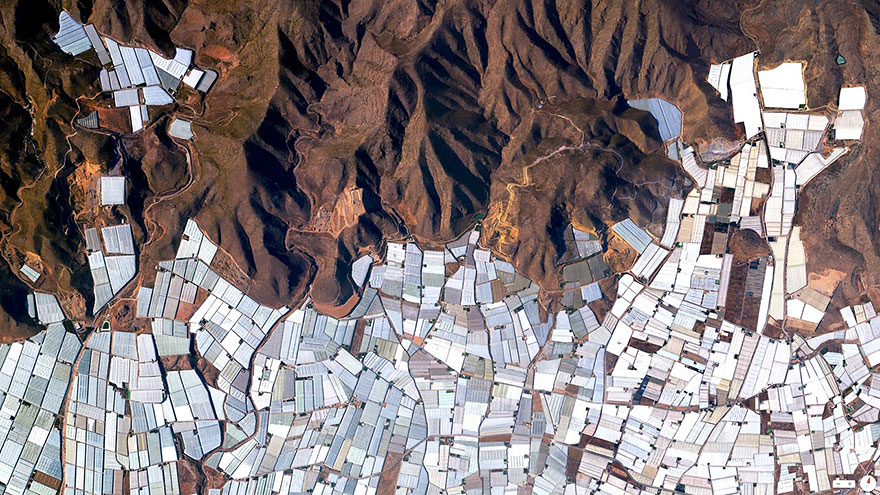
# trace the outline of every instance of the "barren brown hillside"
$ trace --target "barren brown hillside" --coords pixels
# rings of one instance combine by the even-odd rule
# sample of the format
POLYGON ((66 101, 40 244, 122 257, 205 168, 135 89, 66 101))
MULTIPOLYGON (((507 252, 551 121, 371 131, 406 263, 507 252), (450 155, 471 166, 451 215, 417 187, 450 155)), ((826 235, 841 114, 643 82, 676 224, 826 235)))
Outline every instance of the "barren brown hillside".
MULTIPOLYGON (((809 107, 833 106, 840 83, 866 84, 870 95, 880 95, 880 84, 871 76, 880 43, 880 8, 856 2, 666 2, 657 0, 601 2, 382 1, 246 2, 17 0, 0 5, 0 249, 4 256, 0 298, 7 336, 19 336, 35 331, 23 308, 27 285, 15 275, 25 255, 47 267, 36 287, 60 294, 66 310, 76 319, 88 319, 92 295, 81 235, 85 225, 127 218, 141 247, 141 276, 149 280, 155 262, 172 256, 187 217, 195 217, 249 286, 250 295, 270 305, 295 304, 309 291, 319 305, 343 305, 357 291, 347 274, 350 262, 364 252, 382 253, 384 240, 410 235, 430 245, 450 240, 465 231, 479 214, 486 215, 485 243, 547 289, 559 287, 560 238, 570 222, 602 235, 610 223, 629 216, 658 234, 668 196, 683 196, 693 186, 679 166, 663 157, 656 127, 648 114, 627 108, 625 98, 661 96, 677 104, 684 114, 684 140, 706 152, 735 143, 743 132, 733 125, 729 107, 705 80, 709 65, 758 48, 762 66, 785 60, 806 60, 809 107), (185 147, 166 136, 167 114, 137 135, 91 132, 71 124, 99 93, 97 64, 62 53, 51 41, 62 8, 114 38, 169 53, 175 44, 193 48, 198 66, 216 69, 221 77, 207 96, 181 93, 183 102, 165 110, 193 120, 197 140, 185 147), (120 170, 135 186, 126 207, 99 211, 88 199, 88 186, 78 169, 88 166, 120 170), (835 65, 837 52, 846 54, 847 65, 835 65)), ((842 290, 855 297, 880 284, 878 241, 877 128, 869 122, 863 144, 803 190, 797 223, 803 224, 810 271, 847 270, 842 290)), ((869 98, 868 121, 877 113, 876 98, 869 98)))

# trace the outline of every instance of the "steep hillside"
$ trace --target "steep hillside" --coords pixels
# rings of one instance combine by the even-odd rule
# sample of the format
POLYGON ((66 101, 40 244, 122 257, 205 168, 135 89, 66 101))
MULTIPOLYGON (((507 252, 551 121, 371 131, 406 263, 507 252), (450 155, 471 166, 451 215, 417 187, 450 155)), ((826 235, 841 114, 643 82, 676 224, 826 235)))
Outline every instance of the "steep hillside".
MULTIPOLYGON (((880 94, 868 74, 878 41, 877 9, 852 3, 730 3, 723 9, 713 2, 440 2, 367 1, 351 2, 211 2, 73 1, 59 3, 38 0, 0 5, 0 86, 4 118, 0 158, 1 252, 14 273, 26 256, 45 267, 37 288, 61 293, 65 308, 76 318, 88 318, 91 296, 81 234, 86 223, 125 217, 133 224, 147 278, 153 261, 168 257, 187 217, 194 216, 250 282, 251 294, 269 305, 291 304, 310 292, 318 305, 344 304, 357 291, 348 275, 348 263, 364 252, 381 253, 385 239, 411 235, 427 244, 439 244, 464 232, 477 215, 486 215, 487 244, 549 290, 558 287, 559 236, 568 222, 602 235, 610 222, 630 216, 658 232, 667 196, 683 196, 692 185, 678 166, 662 157, 657 130, 647 114, 626 108, 624 98, 663 96, 684 112, 683 138, 703 152, 732 147, 743 132, 732 124, 729 107, 705 81, 709 64, 758 48, 763 65, 786 59, 806 60, 810 107, 834 103, 840 82, 868 84, 868 94, 880 94), (197 139, 186 148, 166 136, 164 116, 142 133, 124 136, 86 131, 71 124, 98 89, 98 66, 62 53, 50 42, 61 8, 112 37, 170 54, 175 44, 193 48, 198 66, 217 69, 221 77, 207 96, 184 94, 171 111, 193 120, 197 139), (106 212, 89 203, 84 168, 121 171, 136 187, 126 207, 106 212), (832 64, 838 50, 846 54, 846 66, 832 64)), ((880 282, 876 247, 876 208, 865 208, 875 196, 873 146, 869 143, 809 185, 798 219, 819 236, 806 238, 809 259, 837 259, 854 267, 848 285, 854 293, 880 282), (812 192, 833 192, 831 202, 811 202, 812 192)), ((20 315, 18 295, 0 301, 6 314, 20 315)), ((11 279, 8 293, 17 295, 24 286, 11 279)), ((866 143, 876 129, 868 125, 866 143)))

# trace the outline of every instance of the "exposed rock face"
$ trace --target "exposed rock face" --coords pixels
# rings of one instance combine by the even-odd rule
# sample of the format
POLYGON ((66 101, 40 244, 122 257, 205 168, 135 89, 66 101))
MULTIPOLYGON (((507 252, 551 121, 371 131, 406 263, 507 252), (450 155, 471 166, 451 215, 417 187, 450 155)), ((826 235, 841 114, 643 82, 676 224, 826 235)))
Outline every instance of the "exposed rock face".
MULTIPOLYGON (((46 266, 40 287, 58 292, 72 317, 85 318, 91 296, 81 234, 85 223, 127 216, 142 247, 141 266, 169 257, 187 217, 192 215, 251 280, 251 295, 270 305, 291 304, 310 291, 317 304, 341 305, 355 293, 347 265, 364 251, 381 252, 384 239, 409 234, 428 244, 439 244, 465 231, 476 214, 487 214, 487 244, 547 289, 558 287, 559 237, 568 221, 602 235, 609 223, 630 216, 659 233, 667 196, 683 197, 692 183, 674 163, 662 158, 657 128, 645 113, 627 109, 622 98, 661 96, 677 104, 684 114, 684 139, 709 151, 738 140, 743 132, 731 124, 730 109, 705 81, 709 63, 760 48, 762 65, 789 59, 806 60, 810 108, 834 103, 840 83, 866 83, 869 95, 880 93, 866 68, 875 65, 880 11, 852 2, 731 3, 722 9, 713 2, 513 2, 407 2, 403 1, 315 2, 129 2, 89 1, 58 4, 31 0, 0 6, 0 112, 1 250, 14 271, 28 253, 46 266), (128 137, 90 132, 70 125, 98 91, 98 67, 60 52, 50 41, 61 7, 110 36, 168 53, 175 44, 195 49, 197 65, 217 69, 221 78, 206 97, 181 92, 177 113, 194 120, 197 140, 187 150, 166 136, 164 117, 146 131, 128 137), (96 209, 74 170, 86 164, 120 168, 134 186, 126 207, 109 212, 96 209), (846 66, 833 64, 838 50, 846 54, 846 66)), ((825 258, 851 267, 846 289, 855 293, 880 282, 876 199, 874 126, 867 125, 864 145, 807 186, 799 213, 811 264, 825 258)), ((22 315, 15 300, 0 299, 5 314, 22 315)), ((10 295, 24 291, 20 283, 6 276, 10 295)), ((868 119, 878 110, 869 98, 868 119)))

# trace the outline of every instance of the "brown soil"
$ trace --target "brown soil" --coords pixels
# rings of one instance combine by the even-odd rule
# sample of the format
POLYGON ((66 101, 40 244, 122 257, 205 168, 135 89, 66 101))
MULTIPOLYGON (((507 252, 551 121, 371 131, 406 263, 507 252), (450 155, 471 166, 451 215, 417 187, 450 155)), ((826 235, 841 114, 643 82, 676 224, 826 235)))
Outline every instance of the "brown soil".
POLYGON ((176 356, 165 356, 159 357, 163 368, 166 372, 171 371, 180 371, 190 369, 192 369, 188 355, 180 355, 176 356))
POLYGON ((398 453, 388 452, 385 458, 384 469, 379 479, 379 483, 377 489, 377 494, 392 494, 396 492, 397 484, 402 463, 403 455, 398 453))
POLYGON ((217 382, 220 372, 215 366, 200 356, 196 362, 196 368, 200 373, 204 379, 206 384, 216 388, 217 386, 217 382))
MULTIPOLYGON (((201 493, 198 488, 204 484, 205 477, 199 471, 192 460, 185 456, 179 454, 179 459, 177 463, 178 474, 180 493, 201 493)), ((202 493, 208 493, 206 491, 202 493)))
POLYGON ((730 235, 728 242, 728 250, 733 256, 735 264, 750 261, 765 256, 769 256, 771 253, 770 247, 766 240, 752 230, 745 229, 743 230, 737 230, 730 235))
POLYGON ((816 290, 828 296, 832 296, 839 284, 845 277, 847 273, 831 268, 826 268, 820 273, 810 272, 808 275, 808 287, 816 290))

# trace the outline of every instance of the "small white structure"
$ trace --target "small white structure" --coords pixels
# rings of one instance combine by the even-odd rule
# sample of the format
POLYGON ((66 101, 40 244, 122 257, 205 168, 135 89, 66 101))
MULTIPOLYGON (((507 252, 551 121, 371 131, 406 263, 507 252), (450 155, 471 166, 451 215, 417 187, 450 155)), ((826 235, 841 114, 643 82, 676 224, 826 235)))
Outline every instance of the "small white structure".
POLYGON ((24 264, 21 269, 22 274, 23 274, 29 279, 33 282, 37 282, 41 274, 28 265, 24 264))
POLYGON ((731 65, 731 63, 727 62, 722 64, 712 64, 707 79, 710 84, 720 93, 720 97, 726 102, 728 99, 728 87, 731 65))
POLYGON ((124 204, 125 200, 125 177, 114 177, 106 176, 101 178, 101 201, 103 206, 124 204))
POLYGON ((193 68, 183 77, 183 81, 186 85, 191 87, 195 89, 198 84, 204 73, 203 71, 195 68, 193 68))
POLYGON ((864 125, 864 121, 861 110, 847 110, 839 113, 834 123, 835 137, 840 140, 860 140, 864 125))
POLYGON ((370 255, 367 254, 360 257, 352 264, 351 271, 351 275, 353 280, 358 287, 362 286, 369 272, 370 267, 374 261, 370 255))
POLYGON ((169 129, 169 135, 180 139, 191 140, 194 135, 192 131, 191 122, 189 121, 175 118, 171 123, 169 129))
POLYGON ((857 87, 842 87, 840 91, 838 108, 840 111, 853 110, 863 110, 866 102, 866 91, 864 87, 859 86, 857 87))
POLYGON ((732 100, 734 119, 735 123, 744 123, 746 136, 749 139, 759 133, 763 129, 759 99, 753 69, 754 69, 755 51, 733 59, 730 77, 730 89, 732 100))
POLYGON ((144 122, 143 113, 140 106, 129 106, 132 133, 137 132, 144 128, 144 122))
POLYGON ((774 69, 758 71, 758 77, 765 107, 796 109, 806 104, 805 86, 801 63, 790 62, 781 64, 774 69))
POLYGON ((144 103, 147 105, 165 105, 172 104, 174 101, 170 95, 159 85, 154 85, 141 88, 144 103))
POLYGON ((113 93, 114 99, 114 105, 119 108, 124 107, 136 106, 140 104, 140 101, 137 89, 121 89, 113 93))

